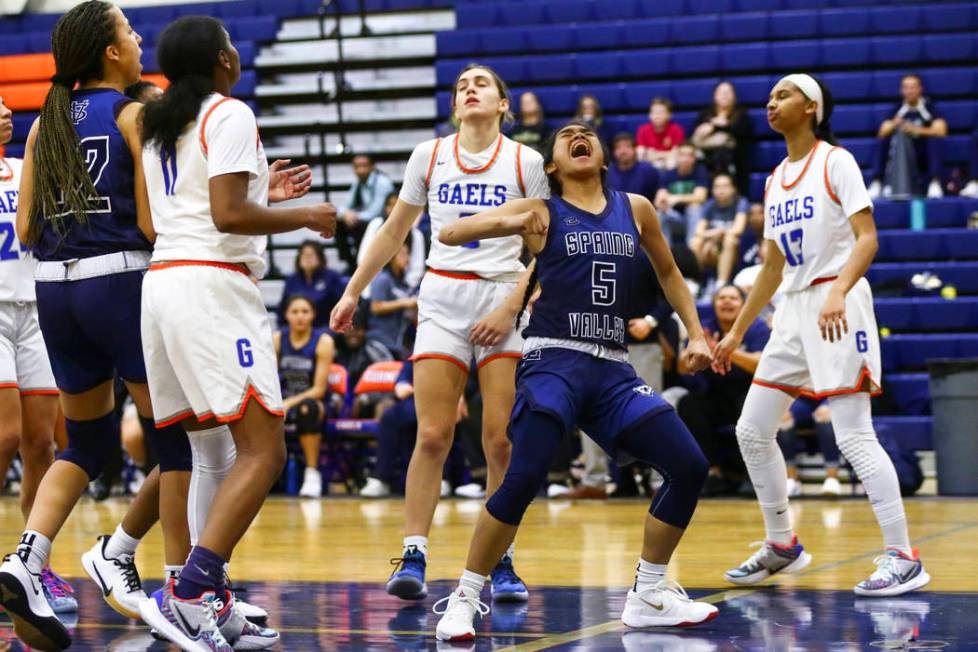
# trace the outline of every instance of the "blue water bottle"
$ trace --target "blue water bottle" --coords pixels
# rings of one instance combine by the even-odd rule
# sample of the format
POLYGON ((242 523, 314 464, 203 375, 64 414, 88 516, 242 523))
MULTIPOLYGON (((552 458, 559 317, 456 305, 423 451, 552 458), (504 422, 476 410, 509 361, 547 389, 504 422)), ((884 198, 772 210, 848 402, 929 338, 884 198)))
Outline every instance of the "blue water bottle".
POLYGON ((290 452, 288 456, 286 467, 286 494, 293 496, 298 495, 300 482, 299 475, 299 471, 300 467, 299 462, 295 454, 290 452))
POLYGON ((915 198, 911 200, 910 209, 910 222, 911 230, 918 231, 922 231, 926 229, 926 203, 924 199, 920 198, 915 198))

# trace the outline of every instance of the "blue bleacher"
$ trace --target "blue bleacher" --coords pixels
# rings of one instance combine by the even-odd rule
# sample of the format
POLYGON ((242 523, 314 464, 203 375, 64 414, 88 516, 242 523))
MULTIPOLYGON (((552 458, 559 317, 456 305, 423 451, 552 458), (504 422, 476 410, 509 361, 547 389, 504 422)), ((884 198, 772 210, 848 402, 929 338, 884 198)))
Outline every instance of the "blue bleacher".
POLYGON ((919 262, 879 263, 873 264, 868 271, 866 277, 873 286, 899 287, 909 287, 911 277, 916 273, 929 272, 940 278, 944 284, 954 286, 959 294, 978 294, 978 262, 943 262, 921 261, 919 262))
POLYGON ((884 374, 889 372, 911 370, 925 370, 928 359, 947 358, 978 358, 978 333, 964 334, 940 334, 910 334, 892 335, 881 339, 881 349, 884 374))

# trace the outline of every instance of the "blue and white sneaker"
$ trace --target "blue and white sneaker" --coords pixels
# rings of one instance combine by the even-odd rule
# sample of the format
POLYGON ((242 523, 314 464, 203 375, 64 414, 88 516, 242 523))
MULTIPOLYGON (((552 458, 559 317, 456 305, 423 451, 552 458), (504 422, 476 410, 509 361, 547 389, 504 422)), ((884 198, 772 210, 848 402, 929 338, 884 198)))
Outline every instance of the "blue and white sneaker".
POLYGON ((863 596, 878 596, 887 597, 900 595, 921 588, 930 582, 930 577, 923 567, 916 549, 913 549, 913 555, 909 556, 896 549, 887 549, 884 554, 875 558, 874 562, 877 568, 868 579, 861 582, 854 588, 855 594, 863 596))
POLYGON ((152 628, 185 651, 196 652, 232 652, 233 649, 222 634, 217 624, 217 614, 226 607, 223 600, 219 600, 213 591, 209 591, 194 599, 184 600, 173 595, 174 582, 171 578, 162 589, 153 593, 151 597, 141 602, 139 606, 142 619, 152 628))
POLYGON ((55 614, 75 613, 78 611, 78 603, 74 595, 74 590, 68 582, 55 573, 49 565, 43 568, 40 577, 45 596, 55 614))
POLYGON ((752 585, 762 581, 772 575, 781 572, 790 574, 799 571, 808 566, 812 559, 811 555, 807 553, 794 535, 790 544, 786 545, 780 545, 769 541, 752 543, 752 547, 760 545, 760 549, 738 567, 727 571, 724 576, 727 581, 740 585, 752 585))
POLYGON ((405 600, 419 600, 427 597, 427 587, 425 581, 426 561, 425 554, 415 546, 408 546, 402 558, 391 559, 391 563, 396 567, 389 579, 386 586, 387 593, 405 600))
POLYGON ((514 570, 512 558, 508 555, 504 555, 490 573, 492 602, 499 603, 527 602, 529 597, 527 589, 524 583, 514 570))

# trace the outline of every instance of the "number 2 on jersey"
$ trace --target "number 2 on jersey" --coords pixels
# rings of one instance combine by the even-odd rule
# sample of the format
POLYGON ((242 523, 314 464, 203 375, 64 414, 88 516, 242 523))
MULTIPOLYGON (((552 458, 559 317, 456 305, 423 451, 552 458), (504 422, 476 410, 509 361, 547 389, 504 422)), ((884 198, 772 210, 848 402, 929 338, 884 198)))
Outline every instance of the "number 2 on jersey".
POLYGON ((803 249, 803 229, 799 228, 785 233, 781 233, 781 239, 786 261, 792 267, 804 264, 803 249))
POLYGON ((19 258, 19 252, 15 248, 18 243, 13 223, 8 222, 0 223, 0 261, 15 260, 19 258))

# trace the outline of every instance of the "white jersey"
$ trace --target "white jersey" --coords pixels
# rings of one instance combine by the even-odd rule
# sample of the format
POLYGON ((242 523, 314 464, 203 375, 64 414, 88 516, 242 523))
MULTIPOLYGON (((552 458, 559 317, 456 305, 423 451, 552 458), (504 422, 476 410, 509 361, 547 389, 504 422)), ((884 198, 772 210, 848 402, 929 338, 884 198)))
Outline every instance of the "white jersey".
POLYGON ((246 264, 254 276, 261 278, 266 270, 264 255, 268 237, 220 233, 214 224, 210 207, 209 179, 220 175, 243 172, 249 173, 248 200, 263 205, 267 204, 269 177, 268 165, 253 111, 244 103, 215 93, 203 101, 196 121, 185 130, 177 140, 175 154, 161 152, 158 142, 143 148, 143 161, 154 226, 157 234, 152 261, 196 260, 246 264))
POLYGON ((776 167, 766 184, 764 238, 775 242, 785 258, 784 276, 780 288, 781 292, 796 292, 810 287, 815 281, 837 277, 850 258, 855 242, 855 237, 849 222, 851 216, 872 205, 858 165, 849 151, 818 140, 811 153, 803 159, 793 162, 786 159, 776 167))
POLYGON ((519 236, 489 239, 461 246, 449 246, 438 241, 437 236, 442 228, 458 219, 484 211, 513 199, 550 197, 541 154, 515 142, 501 134, 487 149, 475 154, 464 151, 459 144, 459 134, 423 142, 414 149, 406 168, 400 199, 415 206, 427 205, 431 221, 432 244, 427 263, 429 267, 441 270, 473 273, 488 279, 514 279, 524 268, 519 259, 523 243, 519 236))
POLYGON ((33 271, 34 261, 29 252, 21 246, 15 229, 19 190, 22 171, 22 161, 18 159, 0 157, 0 301, 29 302, 35 301, 34 276, 33 271))

